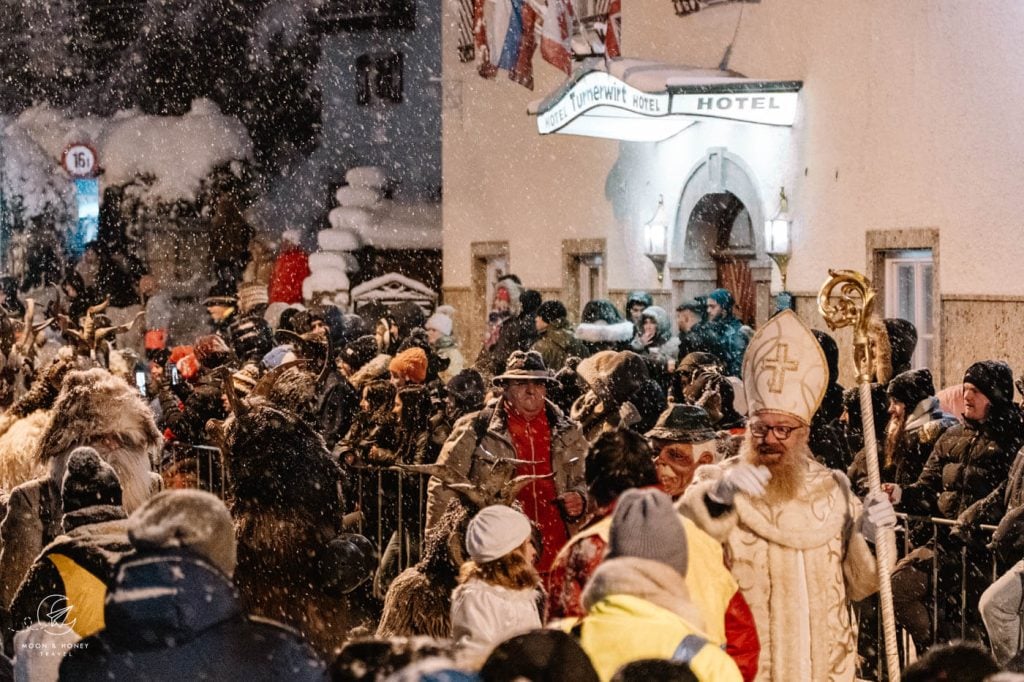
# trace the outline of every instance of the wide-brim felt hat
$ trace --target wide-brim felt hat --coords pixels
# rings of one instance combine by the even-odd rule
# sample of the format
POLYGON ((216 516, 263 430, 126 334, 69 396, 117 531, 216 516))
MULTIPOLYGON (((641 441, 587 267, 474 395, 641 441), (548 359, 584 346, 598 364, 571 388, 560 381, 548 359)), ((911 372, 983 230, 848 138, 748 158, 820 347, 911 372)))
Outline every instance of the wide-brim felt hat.
POLYGON ((493 384, 500 385, 511 380, 541 381, 552 382, 556 381, 550 371, 546 366, 540 353, 536 351, 515 351, 509 356, 504 373, 493 378, 493 384))
POLYGON ((716 439, 716 434, 712 428, 708 414, 702 408, 690 405, 674 404, 660 415, 654 427, 645 434, 649 438, 687 444, 694 444, 707 442, 716 439))

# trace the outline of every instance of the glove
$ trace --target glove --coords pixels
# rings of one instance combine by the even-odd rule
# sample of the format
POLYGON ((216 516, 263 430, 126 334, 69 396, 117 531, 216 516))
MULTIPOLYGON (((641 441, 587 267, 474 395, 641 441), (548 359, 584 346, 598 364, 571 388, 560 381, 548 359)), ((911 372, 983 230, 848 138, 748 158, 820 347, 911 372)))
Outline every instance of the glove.
POLYGON ((765 485, 771 478, 771 473, 766 466, 755 466, 745 463, 741 463, 725 470, 723 475, 708 493, 708 497, 713 501, 726 506, 732 506, 736 493, 743 493, 751 497, 761 497, 766 493, 765 485))
POLYGON ((865 498, 860 530, 865 539, 872 543, 876 542, 879 530, 883 528, 894 528, 897 520, 895 511, 886 493, 881 491, 871 493, 865 498))

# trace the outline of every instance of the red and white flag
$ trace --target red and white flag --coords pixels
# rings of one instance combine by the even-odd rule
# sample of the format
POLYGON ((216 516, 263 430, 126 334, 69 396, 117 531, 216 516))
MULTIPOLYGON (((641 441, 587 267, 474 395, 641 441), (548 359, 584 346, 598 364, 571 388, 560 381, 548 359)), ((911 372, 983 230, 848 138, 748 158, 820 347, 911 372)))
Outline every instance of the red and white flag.
POLYGON ((616 58, 621 56, 621 0, 611 0, 606 27, 605 44, 605 56, 608 58, 616 58))
POLYGON ((574 21, 574 10, 571 0, 548 0, 543 19, 543 26, 541 38, 541 54, 543 59, 557 68, 569 74, 572 70, 572 63, 571 32, 574 21))

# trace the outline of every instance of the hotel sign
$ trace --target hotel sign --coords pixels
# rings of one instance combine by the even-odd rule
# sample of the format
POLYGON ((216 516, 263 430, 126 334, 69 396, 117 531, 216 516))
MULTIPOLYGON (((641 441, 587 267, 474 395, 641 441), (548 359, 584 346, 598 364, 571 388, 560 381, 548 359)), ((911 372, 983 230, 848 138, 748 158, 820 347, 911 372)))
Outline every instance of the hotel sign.
POLYGON ((538 127, 541 134, 554 132, 563 127, 585 112, 600 107, 610 107, 641 116, 658 117, 670 114, 670 95, 666 92, 648 93, 635 88, 604 72, 594 71, 586 74, 572 85, 552 107, 538 114, 538 127))
POLYGON ((679 93, 672 96, 671 113, 694 116, 720 118, 762 124, 791 126, 795 119, 798 100, 798 92, 761 92, 753 90, 748 92, 736 93, 679 93))

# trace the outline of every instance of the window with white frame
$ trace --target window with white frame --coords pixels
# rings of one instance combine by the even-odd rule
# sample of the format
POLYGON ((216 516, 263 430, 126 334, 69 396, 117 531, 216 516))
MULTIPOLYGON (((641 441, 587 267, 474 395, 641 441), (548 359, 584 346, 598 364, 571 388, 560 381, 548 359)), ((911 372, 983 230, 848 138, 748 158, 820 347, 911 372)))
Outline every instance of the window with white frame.
POLYGON ((914 368, 930 367, 934 338, 933 297, 934 293, 933 276, 933 255, 930 248, 887 252, 885 258, 885 317, 900 318, 913 322, 917 330, 918 340, 912 363, 914 368))

